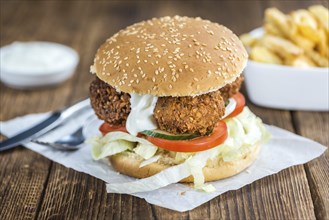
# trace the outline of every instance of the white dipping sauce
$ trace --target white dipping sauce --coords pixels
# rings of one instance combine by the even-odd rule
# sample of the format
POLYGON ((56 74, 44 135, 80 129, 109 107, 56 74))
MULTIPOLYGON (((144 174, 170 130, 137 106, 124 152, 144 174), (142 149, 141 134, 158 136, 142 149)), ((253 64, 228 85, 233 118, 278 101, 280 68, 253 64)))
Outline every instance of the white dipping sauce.
POLYGON ((138 133, 142 131, 156 129, 157 125, 153 116, 154 114, 154 109, 158 98, 155 96, 150 95, 146 95, 130 94, 130 98, 131 110, 126 122, 126 128, 128 132, 132 135, 137 136, 138 133))
POLYGON ((43 42, 15 42, 7 46, 6 45, 6 50, 1 50, 1 69, 21 74, 26 74, 30 73, 37 74, 43 74, 50 71, 54 71, 63 69, 68 67, 72 65, 72 55, 67 52, 67 49, 63 49, 63 46, 59 44, 43 42))

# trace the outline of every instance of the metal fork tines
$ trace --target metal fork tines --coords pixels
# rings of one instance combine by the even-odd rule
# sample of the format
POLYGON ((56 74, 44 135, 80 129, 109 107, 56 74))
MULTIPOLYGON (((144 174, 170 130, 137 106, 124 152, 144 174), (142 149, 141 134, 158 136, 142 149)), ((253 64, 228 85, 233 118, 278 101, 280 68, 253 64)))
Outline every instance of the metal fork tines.
POLYGON ((81 127, 78 129, 73 133, 63 137, 60 139, 54 142, 49 142, 37 140, 32 140, 32 142, 46 146, 54 148, 60 150, 65 150, 70 151, 79 149, 82 145, 80 145, 84 142, 85 138, 83 135, 83 127, 81 127))

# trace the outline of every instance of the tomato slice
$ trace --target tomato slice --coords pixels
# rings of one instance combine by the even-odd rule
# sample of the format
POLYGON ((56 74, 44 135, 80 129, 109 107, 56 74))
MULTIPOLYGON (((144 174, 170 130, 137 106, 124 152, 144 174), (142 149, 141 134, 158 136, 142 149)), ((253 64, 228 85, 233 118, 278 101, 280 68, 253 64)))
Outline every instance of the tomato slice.
POLYGON ((227 118, 233 117, 241 113, 242 112, 245 105, 245 97, 239 92, 232 96, 232 97, 236 102, 236 106, 234 111, 229 115, 228 114, 227 118))
POLYGON ((147 135, 146 139, 158 147, 162 148, 166 150, 178 152, 196 152, 205 150, 210 149, 219 145, 225 141, 228 136, 226 123, 222 121, 220 121, 209 136, 205 136, 196 138, 189 140, 170 140, 152 137, 147 135))
POLYGON ((104 135, 110 132, 117 131, 127 132, 126 127, 124 126, 114 126, 104 122, 99 128, 99 129, 103 135, 104 135))

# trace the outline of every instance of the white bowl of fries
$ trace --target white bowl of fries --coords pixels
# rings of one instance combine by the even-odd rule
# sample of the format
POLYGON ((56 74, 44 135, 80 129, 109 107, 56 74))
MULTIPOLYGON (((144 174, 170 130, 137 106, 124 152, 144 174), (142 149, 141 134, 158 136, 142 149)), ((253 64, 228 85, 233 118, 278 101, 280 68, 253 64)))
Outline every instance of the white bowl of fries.
POLYGON ((299 110, 329 111, 329 37, 328 10, 322 6, 312 6, 307 10, 296 10, 287 15, 274 8, 267 9, 265 13, 265 23, 263 28, 259 28, 252 31, 248 34, 241 36, 241 39, 246 46, 250 55, 250 59, 244 73, 248 95, 251 101, 262 106, 282 109, 299 110))

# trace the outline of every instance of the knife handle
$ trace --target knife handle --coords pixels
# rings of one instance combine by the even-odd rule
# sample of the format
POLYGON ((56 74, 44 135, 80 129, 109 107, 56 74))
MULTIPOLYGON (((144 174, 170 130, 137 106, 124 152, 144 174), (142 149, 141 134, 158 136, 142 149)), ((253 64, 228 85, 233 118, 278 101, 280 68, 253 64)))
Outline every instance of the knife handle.
POLYGON ((60 118, 61 114, 61 112, 53 112, 50 116, 40 123, 29 129, 11 138, 9 138, 1 142, 0 143, 0 152, 3 151, 10 149, 14 147, 23 143, 28 142, 34 138, 34 137, 39 136, 47 132, 59 124, 57 123, 53 123, 56 121, 60 118), (38 131, 40 132, 35 132, 38 131))
POLYGON ((10 149, 23 143, 29 142, 29 141, 46 133, 57 126, 64 122, 71 117, 87 107, 91 108, 90 107, 90 102, 89 98, 79 102, 71 106, 65 108, 61 110, 53 112, 50 116, 43 121, 31 128, 25 131, 20 133, 13 137, 7 139, 1 142, 0 143, 0 152, 6 150, 10 149))

